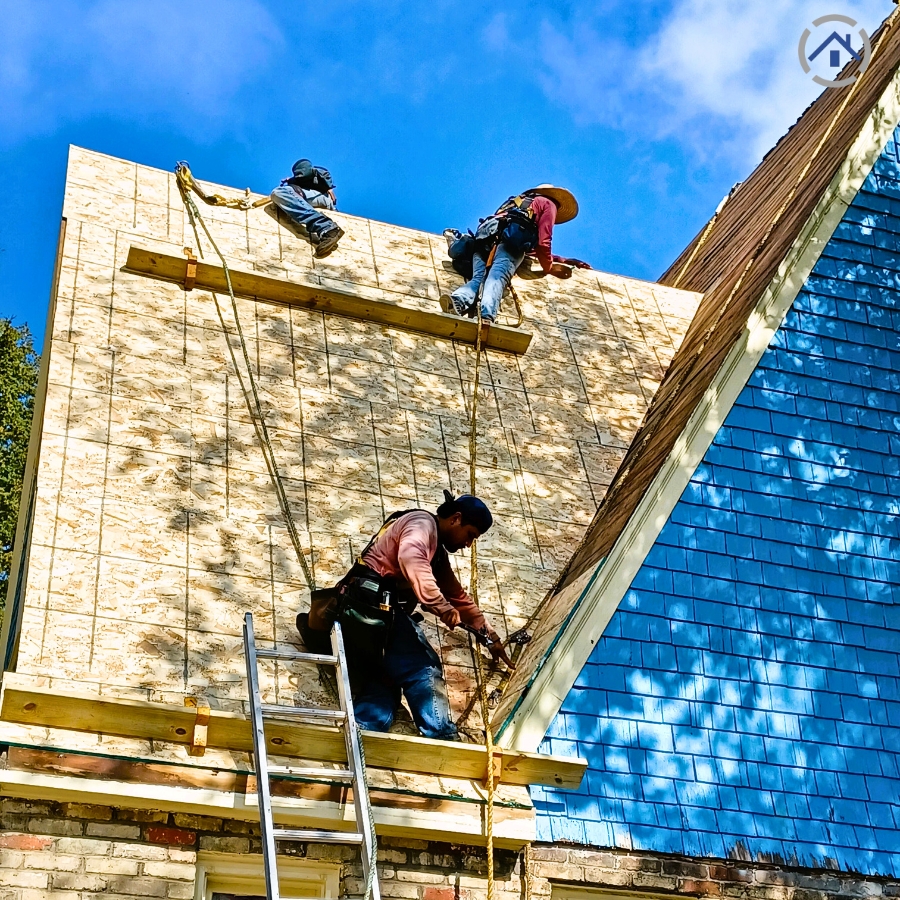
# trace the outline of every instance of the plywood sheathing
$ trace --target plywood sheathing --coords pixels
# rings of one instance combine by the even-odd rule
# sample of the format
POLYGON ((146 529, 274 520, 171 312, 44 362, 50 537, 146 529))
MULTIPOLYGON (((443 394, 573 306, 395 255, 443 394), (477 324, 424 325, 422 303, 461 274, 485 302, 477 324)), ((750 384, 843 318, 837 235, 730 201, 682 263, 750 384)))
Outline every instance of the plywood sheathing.
MULTIPOLYGON (((295 640, 294 619, 308 595, 229 357, 216 297, 121 271, 132 242, 178 256, 183 245, 197 247, 171 174, 72 147, 64 212, 68 221, 57 309, 49 343, 50 377, 17 670, 70 685, 181 704, 185 695, 202 696, 221 709, 241 709, 245 695, 240 632, 241 615, 252 610, 260 643, 295 640)), ((698 303, 698 295, 591 271, 564 282, 549 278, 517 284, 533 343, 525 359, 487 352, 481 374, 478 486, 495 513, 496 525, 480 543, 480 601, 502 634, 521 627, 569 558, 625 452, 698 303)), ((446 486, 459 493, 468 487, 468 418, 473 360, 472 349, 384 327, 250 300, 237 302, 292 511, 319 585, 336 581, 387 513, 415 505, 436 507, 446 486)), ((337 251, 322 262, 260 208, 249 212, 203 207, 216 241, 233 265, 308 283, 331 284, 434 310, 439 293, 460 283, 443 265, 446 244, 440 237, 336 213, 346 235, 337 251)), ((465 639, 427 620, 424 628, 443 659, 455 712, 464 709, 473 692, 472 659, 465 639)), ((267 701, 328 700, 314 672, 263 671, 267 701)), ((454 560, 464 584, 469 578, 467 559, 454 560)))

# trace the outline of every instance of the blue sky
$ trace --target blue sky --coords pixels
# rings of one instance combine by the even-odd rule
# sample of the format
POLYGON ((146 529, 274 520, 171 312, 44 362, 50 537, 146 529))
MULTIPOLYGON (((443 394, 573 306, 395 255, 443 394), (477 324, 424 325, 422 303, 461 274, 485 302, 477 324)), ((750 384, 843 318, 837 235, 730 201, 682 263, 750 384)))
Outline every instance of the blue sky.
POLYGON ((702 225, 731 186, 745 176, 820 90, 800 70, 796 47, 801 32, 817 15, 849 14, 871 33, 892 8, 891 0, 672 0, 668 3, 597 2, 490 4, 476 10, 462 3, 334 0, 318 4, 270 0, 156 0, 151 4, 122 0, 20 0, 0 6, 0 313, 28 323, 41 340, 70 142, 165 169, 186 158, 199 178, 260 191, 270 190, 300 155, 332 169, 343 211, 432 231, 472 225, 510 194, 544 180, 571 187, 581 201, 581 216, 554 234, 555 251, 585 258, 602 270, 655 280, 702 225))

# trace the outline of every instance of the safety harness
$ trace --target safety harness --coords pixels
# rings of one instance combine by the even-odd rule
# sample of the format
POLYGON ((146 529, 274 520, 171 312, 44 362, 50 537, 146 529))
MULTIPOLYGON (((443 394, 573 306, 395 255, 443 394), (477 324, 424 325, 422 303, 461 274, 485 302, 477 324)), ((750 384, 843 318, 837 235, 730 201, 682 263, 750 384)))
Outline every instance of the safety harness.
POLYGON ((535 196, 518 195, 510 198, 502 204, 494 214, 482 220, 474 235, 473 251, 487 256, 487 264, 491 264, 497 247, 502 243, 510 245, 510 250, 516 253, 527 253, 537 245, 538 231, 534 212, 532 206, 535 196))
POLYGON ((281 183, 291 186, 300 196, 304 196, 304 191, 308 191, 328 194, 335 186, 329 171, 322 167, 313 167, 309 174, 286 179, 281 183))

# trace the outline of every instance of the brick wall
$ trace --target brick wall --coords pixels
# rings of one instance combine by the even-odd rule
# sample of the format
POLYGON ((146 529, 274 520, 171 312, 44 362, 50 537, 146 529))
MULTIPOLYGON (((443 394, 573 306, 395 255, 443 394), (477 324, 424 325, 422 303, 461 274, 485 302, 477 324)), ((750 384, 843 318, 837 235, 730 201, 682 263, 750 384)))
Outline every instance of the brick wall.
POLYGON ((682 497, 555 721, 544 750, 586 756, 591 764, 580 793, 535 790, 541 838, 717 857, 741 854, 872 873, 900 873, 900 373, 900 163, 892 140, 854 201, 682 497))
MULTIPOLYGON (((198 849, 235 854, 236 859, 261 851, 256 825, 210 817, 100 806, 5 799, 0 802, 0 894, 1 900, 88 900, 95 897, 192 899, 198 849)), ((698 861, 676 856, 539 844, 532 848, 529 880, 523 878, 524 854, 500 850, 495 854, 497 900, 525 900, 528 893, 537 900, 550 897, 554 886, 603 887, 637 892, 669 892, 707 897, 823 900, 827 897, 899 897, 900 882, 888 879, 868 879, 740 861, 698 861)), ((486 854, 483 848, 396 838, 379 839, 379 878, 385 900, 481 900, 486 894, 486 854)), ((343 863, 343 892, 362 893, 361 871, 353 848, 295 843, 283 845, 289 857, 343 863)))
POLYGON ((194 896, 194 878, 198 837, 196 831, 169 824, 173 817, 166 813, 140 810, 119 810, 101 806, 36 802, 5 799, 0 802, 0 894, 3 900, 38 900, 45 897, 79 899, 101 896, 168 898, 186 900, 194 896))

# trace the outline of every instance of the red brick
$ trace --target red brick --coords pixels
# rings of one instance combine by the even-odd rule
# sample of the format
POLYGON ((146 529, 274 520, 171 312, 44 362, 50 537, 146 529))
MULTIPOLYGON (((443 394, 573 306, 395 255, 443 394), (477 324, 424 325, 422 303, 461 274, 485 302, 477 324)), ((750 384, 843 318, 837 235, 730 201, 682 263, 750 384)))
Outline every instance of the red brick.
POLYGON ((712 880, 749 883, 753 881, 753 875, 751 871, 730 866, 709 865, 709 876, 712 880))
POLYGON ((423 900, 456 900, 456 893, 454 888, 447 888, 427 887, 423 894, 423 900))
POLYGON ((147 840, 153 843, 173 844, 181 846, 190 846, 195 844, 197 838, 195 832, 175 827, 159 826, 151 826, 146 829, 146 836, 147 840))
POLYGON ((0 835, 0 848, 20 850, 29 850, 33 851, 46 849, 53 844, 53 840, 49 838, 23 834, 7 834, 5 835, 0 835))

